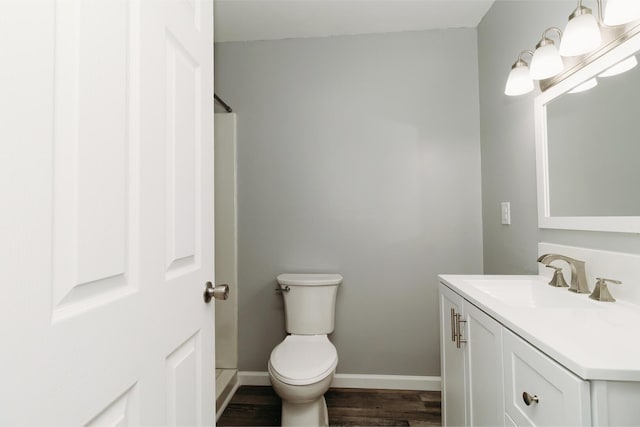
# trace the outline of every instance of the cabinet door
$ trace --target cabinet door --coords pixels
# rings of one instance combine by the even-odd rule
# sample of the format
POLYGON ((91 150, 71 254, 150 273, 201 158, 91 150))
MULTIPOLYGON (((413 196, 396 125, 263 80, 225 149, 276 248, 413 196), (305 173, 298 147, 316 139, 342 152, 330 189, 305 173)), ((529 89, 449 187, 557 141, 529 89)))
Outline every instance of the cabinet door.
POLYGON ((504 424, 503 374, 502 353, 502 340, 501 325, 492 318, 465 300, 463 307, 466 321, 466 349, 465 347, 468 397, 467 401, 469 425, 476 426, 495 426, 504 424))
POLYGON ((466 399, 465 384, 464 347, 458 349, 453 339, 454 327, 451 314, 452 309, 458 314, 462 312, 463 299, 447 287, 441 283, 439 288, 440 308, 440 337, 441 359, 442 391, 442 422, 444 426, 467 426, 465 404, 466 399))
POLYGON ((552 426, 575 425, 591 425, 590 410, 590 395, 588 381, 582 380, 514 334, 503 328, 505 376, 505 404, 506 412, 518 426, 552 426), (525 392, 531 397, 525 400, 525 392))

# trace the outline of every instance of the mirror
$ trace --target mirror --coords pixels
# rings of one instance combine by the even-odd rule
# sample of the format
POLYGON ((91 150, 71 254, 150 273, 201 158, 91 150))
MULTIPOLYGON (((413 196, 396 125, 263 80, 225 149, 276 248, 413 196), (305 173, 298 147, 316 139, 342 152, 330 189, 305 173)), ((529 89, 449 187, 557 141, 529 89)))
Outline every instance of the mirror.
POLYGON ((539 227, 546 228, 626 232, 640 232, 640 65, 620 74, 606 77, 601 76, 615 66, 631 65, 640 55, 640 35, 638 33, 540 95, 536 100, 536 133, 538 184, 539 227), (579 92, 584 83, 598 82, 595 87, 579 92))
POLYGON ((547 104, 547 147, 549 174, 549 207, 551 216, 640 216, 640 163, 640 98, 631 95, 634 91, 640 96, 640 67, 636 66, 625 73, 597 79, 598 85, 589 90, 578 93, 565 93, 547 104))

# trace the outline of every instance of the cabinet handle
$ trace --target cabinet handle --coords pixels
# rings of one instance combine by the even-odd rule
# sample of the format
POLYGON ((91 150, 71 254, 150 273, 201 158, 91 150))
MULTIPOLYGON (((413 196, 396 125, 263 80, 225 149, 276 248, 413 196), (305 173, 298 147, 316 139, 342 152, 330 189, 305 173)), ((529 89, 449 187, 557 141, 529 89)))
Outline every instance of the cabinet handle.
POLYGON ((533 396, 526 392, 523 392, 523 399, 526 405, 529 406, 533 403, 539 404, 539 399, 537 395, 533 395, 533 396))
POLYGON ((451 317, 451 323, 450 321, 451 327, 451 341, 454 342, 456 341, 456 336, 455 317, 456 319, 455 309, 453 308, 452 307, 450 311, 451 317))
POLYGON ((468 341, 464 339, 462 339, 461 323, 466 323, 466 320, 461 320, 463 315, 459 314, 455 314, 456 334, 456 346, 457 348, 461 348, 461 343, 465 343, 468 341))

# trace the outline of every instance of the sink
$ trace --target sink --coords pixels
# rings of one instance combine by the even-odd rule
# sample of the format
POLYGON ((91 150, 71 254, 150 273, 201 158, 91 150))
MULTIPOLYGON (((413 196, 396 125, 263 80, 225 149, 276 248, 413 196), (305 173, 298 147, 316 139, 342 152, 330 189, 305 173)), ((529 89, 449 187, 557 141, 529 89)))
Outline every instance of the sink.
POLYGON ((597 307, 584 295, 567 292, 567 288, 557 288, 547 285, 547 279, 539 277, 517 279, 512 277, 499 278, 493 277, 484 279, 466 279, 465 282, 480 291, 505 305, 517 308, 526 308, 539 309, 546 308, 555 309, 578 308, 592 309, 597 307))

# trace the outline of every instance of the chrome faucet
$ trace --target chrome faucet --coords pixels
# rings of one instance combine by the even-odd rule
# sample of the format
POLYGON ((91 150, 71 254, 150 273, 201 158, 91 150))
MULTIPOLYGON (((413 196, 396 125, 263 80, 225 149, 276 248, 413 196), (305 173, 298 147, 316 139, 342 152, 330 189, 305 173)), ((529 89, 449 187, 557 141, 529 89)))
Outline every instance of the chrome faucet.
POLYGON ((568 263, 571 269, 571 277, 569 291, 577 293, 590 293, 586 277, 585 262, 561 255, 557 254, 544 254, 539 257, 537 261, 548 267, 552 261, 559 260, 564 261, 568 263))

